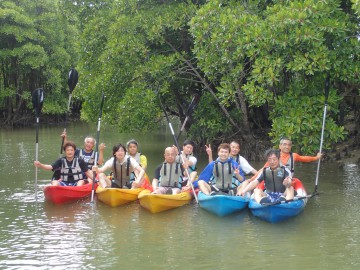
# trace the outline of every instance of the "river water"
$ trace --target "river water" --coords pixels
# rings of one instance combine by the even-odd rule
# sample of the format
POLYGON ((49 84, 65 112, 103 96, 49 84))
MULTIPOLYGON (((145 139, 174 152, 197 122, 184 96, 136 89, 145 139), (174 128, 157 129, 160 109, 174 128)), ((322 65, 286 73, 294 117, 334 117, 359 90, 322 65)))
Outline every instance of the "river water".
MULTIPOLYGON (((0 130, 0 168, 1 172, 0 203, 0 269, 242 269, 360 269, 360 202, 357 192, 360 186, 360 170, 357 165, 348 164, 340 170, 335 163, 322 162, 319 180, 319 195, 309 200, 305 211, 297 217, 278 224, 270 224, 253 217, 248 210, 222 218, 213 215, 199 208, 194 202, 180 208, 156 214, 152 214, 143 208, 136 202, 123 206, 112 208, 97 201, 90 203, 90 199, 63 205, 54 205, 44 201, 42 187, 49 182, 43 180, 51 177, 51 171, 38 171, 38 192, 35 200, 35 169, 32 164, 35 157, 35 129, 0 130)), ((148 175, 152 178, 154 169, 163 159, 163 149, 173 143, 171 134, 165 125, 156 133, 131 136, 127 134, 118 134, 110 129, 101 131, 101 141, 105 141, 107 145, 104 157, 110 157, 112 145, 119 142, 124 143, 134 137, 139 141, 142 152, 148 157, 148 175)), ((39 161, 50 164, 59 157, 61 127, 40 127, 39 136, 39 161)), ((96 135, 96 127, 80 124, 73 124, 68 127, 69 138, 81 147, 85 135, 96 135)), ((316 172, 316 164, 297 164, 297 177, 302 179, 309 192, 313 192, 316 172)), ((200 155, 198 167, 201 171, 206 162, 206 158, 200 155)), ((262 163, 253 163, 254 167, 259 168, 262 163)))

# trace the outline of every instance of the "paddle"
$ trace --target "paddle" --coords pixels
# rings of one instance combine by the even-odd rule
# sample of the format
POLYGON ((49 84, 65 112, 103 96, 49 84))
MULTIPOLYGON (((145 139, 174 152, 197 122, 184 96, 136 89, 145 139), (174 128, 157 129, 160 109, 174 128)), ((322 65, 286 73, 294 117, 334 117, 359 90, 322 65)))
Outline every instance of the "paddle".
MULTIPOLYGON (((102 97, 99 114, 98 120, 97 133, 96 141, 95 154, 95 158, 94 165, 96 165, 97 167, 98 152, 100 133, 100 128, 102 113, 103 106, 105 97, 104 93, 102 93, 102 97)), ((94 170, 93 175, 92 189, 91 198, 91 202, 95 201, 94 200, 95 184, 96 173, 94 170)))
MULTIPOLYGON (((36 117, 36 150, 35 159, 37 162, 38 158, 38 147, 39 127, 39 119, 43 104, 44 98, 44 91, 42 88, 38 88, 33 92, 32 97, 32 102, 36 117)), ((37 202, 37 187, 38 173, 38 169, 39 168, 35 167, 35 199, 37 202)))
MULTIPOLYGON (((78 73, 75 68, 71 68, 69 72, 68 78, 69 96, 68 102, 67 109, 65 116, 64 132, 66 132, 67 116, 70 109, 70 105, 72 96, 72 93, 74 89, 77 84, 78 80, 78 73)), ((65 137, 63 137, 61 146, 60 155, 61 156, 63 152, 63 148, 65 137)))
MULTIPOLYGON (((327 102, 329 93, 330 83, 330 76, 328 75, 325 81, 325 96, 324 109, 323 118, 321 135, 320 146, 319 152, 322 153, 323 140, 324 134, 325 124, 327 108, 327 102)), ((320 169, 321 157, 318 161, 316 177, 315 184, 314 195, 318 195, 318 185, 319 171, 320 169)))
POLYGON ((295 201, 301 200, 309 198, 311 198, 315 195, 313 194, 309 195, 300 197, 296 197, 293 199, 285 200, 281 201, 277 201, 270 203, 263 203, 260 205, 267 206, 276 205, 289 203, 295 201))
POLYGON ((186 122, 187 124, 188 119, 191 115, 198 103, 199 103, 200 97, 198 94, 195 94, 188 108, 186 113, 186 117, 181 128, 177 137, 177 140, 179 140, 181 134, 185 127, 186 122))
MULTIPOLYGON (((160 95, 159 98, 160 104, 167 120, 169 127, 171 131, 172 135, 174 139, 175 144, 180 154, 181 151, 179 146, 178 141, 174 132, 172 125, 165 109, 161 101, 160 95)), ((196 201, 198 204, 198 199, 192 182, 190 178, 190 174, 188 170, 187 169, 187 174, 188 174, 191 187, 196 201)), ((180 157, 181 157, 183 164, 184 162, 184 160, 181 154, 180 157)))

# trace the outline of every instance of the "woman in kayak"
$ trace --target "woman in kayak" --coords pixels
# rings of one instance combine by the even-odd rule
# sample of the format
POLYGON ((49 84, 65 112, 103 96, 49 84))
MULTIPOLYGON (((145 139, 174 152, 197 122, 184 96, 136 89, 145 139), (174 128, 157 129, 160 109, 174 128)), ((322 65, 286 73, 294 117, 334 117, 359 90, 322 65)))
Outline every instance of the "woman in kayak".
POLYGON ((99 179, 100 185, 104 188, 108 187, 115 188, 136 188, 141 187, 145 171, 135 159, 130 156, 126 154, 126 148, 122 144, 118 144, 113 147, 113 157, 111 158, 100 168, 93 166, 93 170, 99 172, 99 179), (108 170, 112 170, 112 177, 108 178, 104 173, 108 170), (131 179, 131 173, 134 172, 136 179, 131 179))

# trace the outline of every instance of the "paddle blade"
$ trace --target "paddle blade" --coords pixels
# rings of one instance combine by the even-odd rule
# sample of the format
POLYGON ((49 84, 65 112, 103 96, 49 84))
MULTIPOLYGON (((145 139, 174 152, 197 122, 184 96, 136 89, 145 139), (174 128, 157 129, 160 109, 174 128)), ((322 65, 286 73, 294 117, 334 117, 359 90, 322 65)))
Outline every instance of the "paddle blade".
POLYGON ((186 116, 190 116, 199 102, 200 98, 201 97, 197 94, 195 94, 190 104, 186 113, 186 116))
POLYGON ((70 68, 68 79, 68 84, 70 92, 71 93, 74 89, 77 84, 78 80, 78 71, 77 73, 76 69, 72 68, 71 70, 70 68))
POLYGON ((36 117, 39 117, 40 113, 42 109, 44 98, 44 90, 42 88, 39 88, 35 89, 32 95, 32 102, 34 109, 36 117))

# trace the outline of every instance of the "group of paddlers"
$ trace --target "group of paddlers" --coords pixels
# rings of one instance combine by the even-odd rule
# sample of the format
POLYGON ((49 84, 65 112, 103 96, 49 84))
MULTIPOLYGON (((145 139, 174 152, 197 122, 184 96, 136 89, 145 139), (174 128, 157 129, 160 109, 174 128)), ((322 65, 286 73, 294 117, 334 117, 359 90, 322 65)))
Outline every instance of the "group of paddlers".
POLYGON ((93 149, 96 143, 94 137, 85 137, 83 149, 77 149, 74 143, 67 140, 66 131, 61 135, 64 139, 63 149, 65 156, 57 160, 52 164, 43 164, 38 161, 34 161, 34 166, 47 170, 54 171, 51 185, 77 186, 89 183, 96 179, 103 188, 136 188, 143 187, 151 189, 153 193, 162 194, 174 194, 190 190, 192 185, 207 195, 224 194, 242 196, 249 196, 251 191, 254 191, 254 198, 258 203, 271 202, 278 200, 290 200, 294 198, 294 189, 292 185, 293 181, 295 162, 308 162, 315 161, 321 158, 321 152, 314 156, 302 156, 291 152, 292 143, 290 138, 281 138, 278 150, 270 149, 265 153, 267 163, 258 171, 253 168, 245 158, 240 155, 240 143, 235 141, 220 144, 217 149, 217 158, 213 160, 211 145, 205 146, 210 162, 198 176, 196 166, 197 160, 193 153, 195 143, 190 140, 185 140, 180 150, 175 146, 166 147, 164 153, 164 162, 157 167, 151 184, 145 182, 145 172, 147 168, 147 158, 138 151, 138 141, 131 139, 126 145, 118 144, 112 148, 112 157, 104 163, 104 144, 100 144, 98 153, 93 149), (247 180, 244 175, 253 175, 247 180), (110 175, 105 175, 107 171, 111 171, 110 175))

